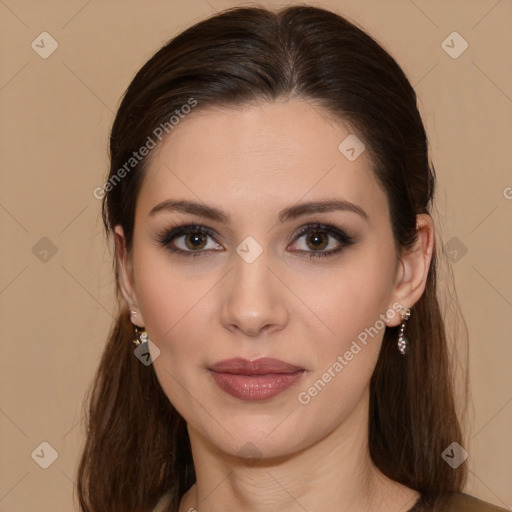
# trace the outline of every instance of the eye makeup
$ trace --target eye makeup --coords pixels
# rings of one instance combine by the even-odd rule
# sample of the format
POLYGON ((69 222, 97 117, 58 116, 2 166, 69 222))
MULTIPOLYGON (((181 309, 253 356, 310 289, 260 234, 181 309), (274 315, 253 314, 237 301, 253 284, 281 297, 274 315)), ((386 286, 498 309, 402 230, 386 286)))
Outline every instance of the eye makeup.
MULTIPOLYGON (((205 225, 189 224, 169 226, 157 233, 156 239, 157 243, 175 255, 194 258, 206 256, 212 256, 214 252, 221 250, 215 231, 205 225), (203 249, 208 238, 212 239, 217 248, 203 249), (199 240, 195 247, 201 246, 197 250, 192 247, 199 240), (181 247, 177 246, 177 241, 181 241, 181 247), (188 242, 193 242, 191 246, 188 242)), ((294 241, 306 237, 306 244, 312 240, 317 243, 319 239, 327 240, 331 239, 338 243, 338 248, 327 250, 306 250, 294 248, 291 252, 301 257, 318 258, 323 258, 336 255, 348 247, 354 244, 355 240, 343 230, 329 223, 316 223, 304 225, 290 240, 294 241)))

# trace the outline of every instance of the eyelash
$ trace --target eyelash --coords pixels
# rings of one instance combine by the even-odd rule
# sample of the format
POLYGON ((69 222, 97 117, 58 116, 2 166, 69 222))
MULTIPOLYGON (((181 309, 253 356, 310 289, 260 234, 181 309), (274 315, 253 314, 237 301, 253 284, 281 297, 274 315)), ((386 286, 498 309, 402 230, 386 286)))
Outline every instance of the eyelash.
MULTIPOLYGON (((181 256, 197 258, 196 257, 207 255, 212 251, 209 250, 195 251, 191 250, 187 251, 171 246, 171 242, 177 237, 188 234, 201 234, 215 238, 215 234, 211 229, 201 225, 182 225, 165 229, 157 235, 157 240, 159 244, 165 247, 172 253, 176 253, 181 256)), ((299 239, 304 235, 308 233, 320 233, 328 235, 334 238, 341 244, 339 248, 328 251, 297 251, 298 253, 303 252, 310 253, 308 257, 312 260, 314 258, 319 258, 333 256, 354 243, 354 239, 343 231, 330 224, 313 223, 305 226, 296 234, 292 240, 299 239)))

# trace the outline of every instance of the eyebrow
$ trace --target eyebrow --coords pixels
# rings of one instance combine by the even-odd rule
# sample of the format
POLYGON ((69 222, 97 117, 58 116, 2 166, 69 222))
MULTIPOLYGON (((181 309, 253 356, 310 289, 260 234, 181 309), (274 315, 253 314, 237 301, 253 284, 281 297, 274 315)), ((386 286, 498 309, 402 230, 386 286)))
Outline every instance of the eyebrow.
MULTIPOLYGON (((335 211, 342 211, 351 212, 357 214, 365 220, 368 220, 368 216, 364 210, 359 206, 353 203, 344 200, 336 199, 326 199, 328 200, 301 203, 281 210, 278 215, 278 222, 283 223, 311 213, 319 213, 335 211)), ((230 218, 229 214, 222 210, 205 204, 186 200, 173 200, 169 199, 162 202, 153 207, 149 213, 149 217, 161 212, 179 212, 193 214, 226 224, 230 223, 230 218)))

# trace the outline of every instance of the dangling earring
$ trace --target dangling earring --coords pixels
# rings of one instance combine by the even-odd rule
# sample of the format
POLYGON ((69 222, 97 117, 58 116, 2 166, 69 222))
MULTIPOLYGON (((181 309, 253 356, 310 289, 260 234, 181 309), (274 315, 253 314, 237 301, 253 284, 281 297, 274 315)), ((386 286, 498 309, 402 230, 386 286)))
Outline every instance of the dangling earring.
MULTIPOLYGON (((148 343, 148 335, 144 328, 139 328, 138 326, 134 325, 136 339, 132 340, 134 344, 138 346, 145 343, 148 343)), ((138 311, 134 310, 130 310, 130 318, 136 316, 138 311)))
POLYGON ((404 332, 406 323, 410 316, 411 312, 410 308, 405 308, 402 314, 402 321, 399 334, 398 341, 398 347, 399 351, 402 355, 406 354, 409 348, 409 340, 405 337, 404 332))
POLYGON ((147 332, 143 329, 136 326, 134 326, 135 328, 136 339, 132 340, 134 341, 132 342, 138 346, 145 343, 148 343, 148 336, 147 332))

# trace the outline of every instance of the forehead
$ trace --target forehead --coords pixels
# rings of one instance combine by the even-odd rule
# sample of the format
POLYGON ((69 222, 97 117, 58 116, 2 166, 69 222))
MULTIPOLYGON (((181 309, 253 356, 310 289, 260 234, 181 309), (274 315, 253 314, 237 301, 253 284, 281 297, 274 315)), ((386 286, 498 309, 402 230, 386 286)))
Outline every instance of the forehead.
POLYGON ((139 196, 137 209, 143 214, 149 212, 154 205, 170 198, 200 201, 226 210, 237 209, 257 211, 264 214, 302 200, 310 201, 336 197, 359 204, 371 215, 381 213, 387 206, 385 196, 374 175, 368 151, 364 151, 354 160, 350 161, 338 147, 352 132, 342 121, 335 121, 321 108, 299 98, 274 102, 266 102, 235 109, 199 109, 183 119, 153 152, 149 163, 139 196))

